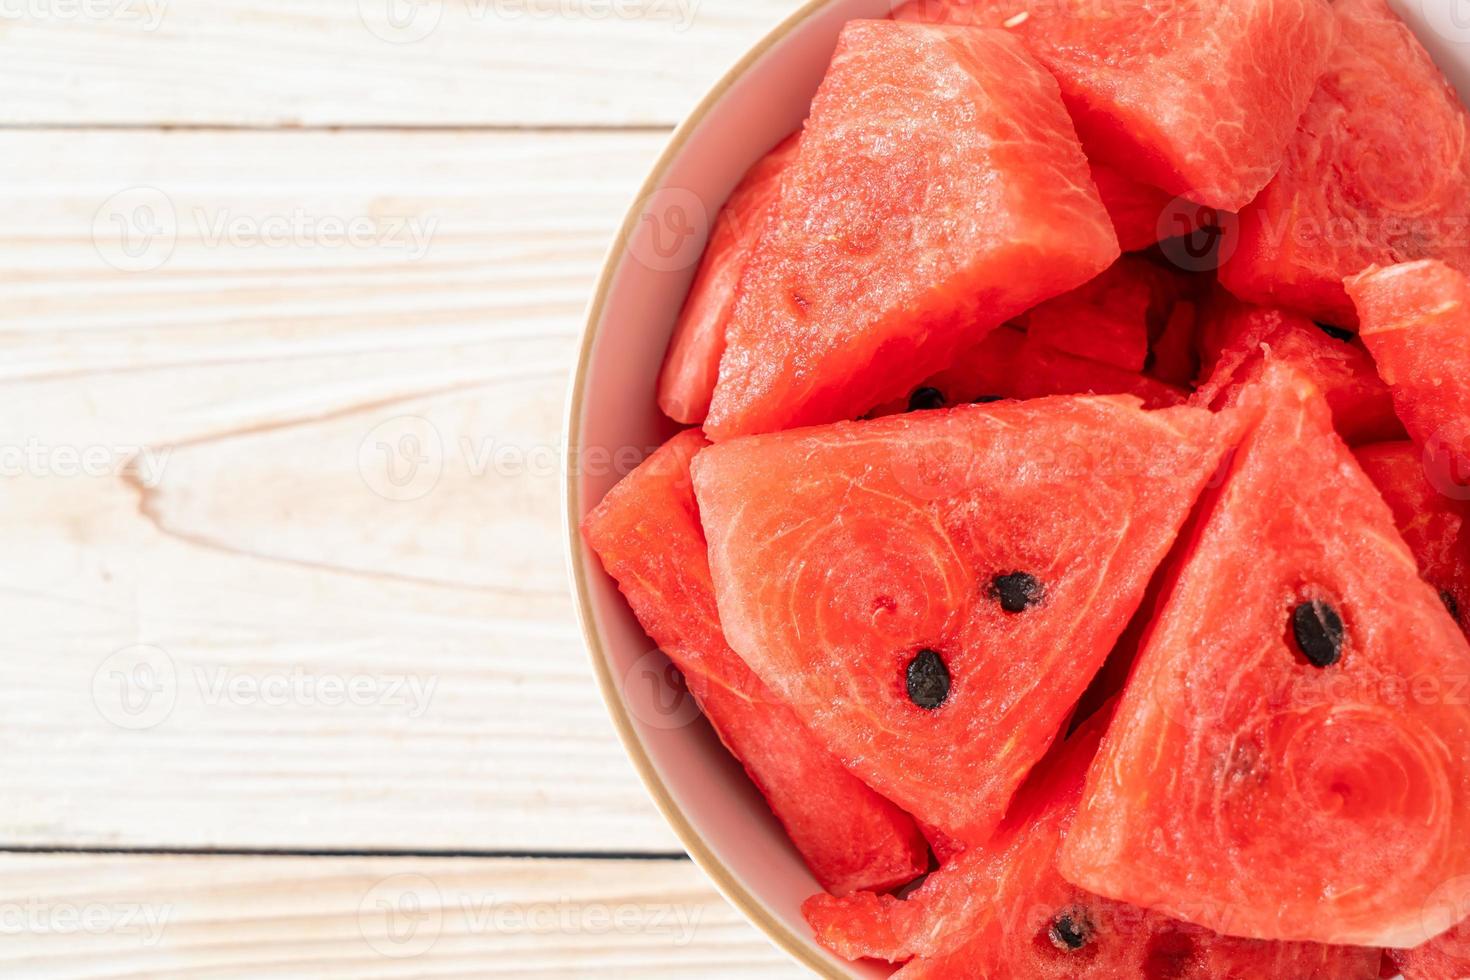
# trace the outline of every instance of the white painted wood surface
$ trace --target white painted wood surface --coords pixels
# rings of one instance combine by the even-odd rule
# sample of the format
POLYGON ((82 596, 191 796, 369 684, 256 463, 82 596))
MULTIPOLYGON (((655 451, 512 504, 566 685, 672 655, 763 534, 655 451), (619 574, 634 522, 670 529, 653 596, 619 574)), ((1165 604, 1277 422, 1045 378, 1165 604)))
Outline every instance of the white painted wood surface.
POLYGON ((383 21, 389 0, 14 0, 0 13, 0 536, 11 559, 0 565, 0 787, 0 974, 6 977, 709 976, 789 975, 791 968, 682 860, 608 860, 601 856, 680 853, 615 742, 576 632, 562 562, 555 472, 566 378, 590 283, 616 224, 671 127, 720 73, 799 0, 393 0, 399 26, 383 21), (684 943, 648 926, 502 927, 484 916, 499 903, 513 909, 682 909, 699 923, 684 943), (406 958, 377 950, 360 908, 386 889, 404 933, 425 893, 441 902, 433 947, 406 958), (149 944, 132 927, 150 911, 168 910, 166 929, 149 944))

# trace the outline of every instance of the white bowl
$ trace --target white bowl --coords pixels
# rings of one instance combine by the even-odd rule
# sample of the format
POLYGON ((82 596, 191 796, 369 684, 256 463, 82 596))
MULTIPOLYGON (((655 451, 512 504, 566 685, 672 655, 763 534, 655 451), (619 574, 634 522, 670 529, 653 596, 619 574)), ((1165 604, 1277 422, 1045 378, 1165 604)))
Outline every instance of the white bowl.
MULTIPOLYGON (((819 974, 832 977, 880 977, 889 972, 874 965, 845 963, 817 947, 799 912, 800 903, 819 888, 761 798, 710 730, 673 691, 654 688, 668 683, 667 663, 646 636, 576 529, 584 516, 622 475, 677 430, 655 407, 656 382, 666 346, 700 256, 710 221, 747 168, 803 121, 844 23, 855 18, 887 16, 892 0, 812 0, 774 30, 723 77, 673 136, 639 192, 606 259, 591 301, 570 394, 565 440, 566 537, 579 617, 595 670, 616 729, 654 800, 689 852, 727 898, 780 947, 819 974)), ((1464 0, 1391 0, 1466 97, 1470 92, 1470 5, 1464 0)))

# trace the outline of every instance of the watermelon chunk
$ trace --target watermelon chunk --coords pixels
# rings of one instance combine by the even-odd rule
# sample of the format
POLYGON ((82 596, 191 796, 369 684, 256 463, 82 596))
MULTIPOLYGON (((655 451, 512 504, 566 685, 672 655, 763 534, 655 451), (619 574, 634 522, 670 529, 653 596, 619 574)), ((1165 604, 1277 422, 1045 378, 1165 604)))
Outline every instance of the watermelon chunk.
POLYGON ((1040 759, 1128 620, 1149 578, 1224 451, 1211 414, 1187 407, 1145 413, 1133 399, 1082 397, 966 406, 749 438, 718 445, 695 460, 695 486, 708 537, 720 611, 730 643, 856 773, 921 821, 967 843, 988 837, 1025 774, 1040 759))
POLYGON ((709 408, 740 279, 765 226, 770 211, 778 196, 782 177, 795 156, 799 134, 793 134, 755 164, 732 193, 716 219, 706 249, 677 322, 659 379, 658 402, 665 414, 679 422, 690 425, 703 423, 709 408))
POLYGON ((1424 578, 1438 590, 1447 607, 1463 628, 1470 622, 1470 519, 1470 510, 1464 501, 1455 499, 1438 491, 1426 476, 1420 451, 1411 443, 1405 441, 1366 446, 1356 451, 1357 460, 1392 509, 1397 527, 1416 558, 1424 578))
POLYGON ((688 688, 725 745, 741 761, 822 886, 839 895, 859 888, 883 890, 908 882, 927 869, 928 849, 912 818, 851 775, 798 719, 769 692, 725 641, 721 630, 689 473, 690 460, 708 443, 693 429, 675 437, 614 488, 583 522, 583 534, 618 584, 646 630, 684 674, 688 688))
POLYGON ((1362 319, 1362 338, 1377 363, 1377 371, 1388 384, 1398 413, 1414 442, 1421 448, 1428 476, 1439 491, 1463 500, 1470 499, 1470 284, 1463 275, 1438 261, 1425 261, 1381 269, 1371 269, 1347 282, 1362 319))
POLYGON ((1413 950, 1393 950, 1388 952, 1394 964, 1402 973, 1404 980, 1463 980, 1470 975, 1470 920, 1466 920, 1433 941, 1413 950))
POLYGON ((1035 307, 1016 320, 1033 339, 1062 351, 1136 373, 1142 372, 1147 364, 1151 337, 1161 334, 1178 291, 1168 272, 1146 259, 1135 256, 1124 256, 1106 271, 1084 285, 1035 307))
POLYGON ((1208 213, 1206 209, 1178 205, 1178 199, 1168 192, 1130 177, 1118 169, 1093 161, 1092 175, 1100 197, 1112 221, 1122 249, 1126 252, 1143 250, 1165 238, 1188 234, 1200 228, 1208 213))
POLYGON ((1024 788, 994 840, 974 848, 932 876, 904 900, 862 892, 841 899, 816 895, 803 908, 818 940, 838 955, 912 961, 895 976, 900 980, 932 977, 938 980, 1043 980, 1121 980, 1125 978, 1266 978, 1376 980, 1381 959, 1378 950, 1261 941, 1220 936, 1205 929, 1090 894, 1066 882, 1056 870, 1056 856, 1075 813, 1084 778, 1105 726, 1106 712, 1082 728, 1044 762, 1024 788))
POLYGON ((1241 216, 1238 246, 1221 268, 1221 281, 1235 294, 1254 302, 1292 307, 1322 321, 1349 328, 1356 323, 1355 312, 1341 281, 1367 266, 1436 257, 1470 273, 1470 117, 1452 88, 1415 37, 1382 0, 1337 0, 1334 7, 1343 34, 1277 178, 1241 216))
POLYGON ((1036 303, 1079 285, 1107 267, 1120 252, 1054 80, 1003 32, 960 30, 881 21, 854 21, 845 26, 768 227, 751 260, 732 319, 706 431, 714 439, 856 417, 889 399, 901 397, 990 329, 1036 303))
POLYGON ((1267 347, 1273 359, 1286 362, 1310 380, 1326 396, 1339 434, 1350 446, 1403 438, 1403 428, 1395 413, 1392 397, 1367 352, 1350 337, 1330 333, 1306 318, 1282 310, 1250 306, 1232 300, 1227 296, 1216 296, 1202 332, 1203 359, 1213 366, 1209 380, 1198 389, 1195 403, 1220 408, 1233 404, 1265 367, 1267 347))
POLYGON ((912 0, 894 14, 901 19, 1011 29, 1057 77, 1090 157, 1170 193, 1231 212, 1250 202, 1276 173, 1333 46, 1335 29, 1329 6, 1319 0, 1146 0, 1110 5, 1091 0, 912 0))
POLYGON ((1391 947, 1415 946, 1452 924, 1427 930, 1421 915, 1432 895, 1463 903, 1470 889, 1470 703, 1465 696, 1470 647, 1433 588, 1424 582, 1381 497, 1333 431, 1328 405, 1311 383, 1285 365, 1273 363, 1240 409, 1252 427, 1178 574, 1131 675, 1061 855, 1060 871, 1079 887, 1231 934, 1266 939, 1391 947))
POLYGON ((1198 349, 1199 309, 1196 303, 1182 300, 1171 310, 1163 332, 1152 346, 1153 363, 1150 369, 1151 374, 1167 383, 1179 386, 1191 386, 1199 375, 1200 361, 1198 349))
MULTIPOLYGON (((1136 396, 1150 409, 1184 404, 1189 399, 1186 391, 1150 377, 1071 355, 1033 340, 1010 326, 992 332, 979 344, 963 352, 949 368, 926 380, 920 388, 938 392, 946 405, 1006 399, 1033 399, 1056 395, 1096 394, 1103 395, 1124 394, 1136 396)), ((910 407, 911 397, 883 407, 877 415, 901 413, 910 407)))

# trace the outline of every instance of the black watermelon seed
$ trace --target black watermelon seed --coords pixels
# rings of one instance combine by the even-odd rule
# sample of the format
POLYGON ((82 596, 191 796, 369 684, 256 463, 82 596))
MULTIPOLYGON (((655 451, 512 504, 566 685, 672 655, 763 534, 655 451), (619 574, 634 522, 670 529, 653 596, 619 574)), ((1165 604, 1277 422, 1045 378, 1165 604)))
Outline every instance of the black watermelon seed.
POLYGON ((974 399, 974 404, 987 404, 999 402, 1004 400, 1003 396, 995 395, 990 395, 982 395, 974 399))
POLYGON ((1047 935, 1053 945, 1063 952, 1076 952, 1088 945, 1095 938, 1095 929, 1085 911, 1079 908, 1071 908, 1060 912, 1054 917, 1048 929, 1047 935))
POLYGON ((909 402, 909 411, 928 410, 943 408, 946 403, 945 395, 938 389, 933 387, 920 387, 912 393, 909 402))
POLYGON ((1336 326, 1318 321, 1316 321, 1316 326, 1333 339, 1344 342, 1350 342, 1354 336, 1352 332, 1336 326))
POLYGON ((1458 601, 1454 595, 1448 590, 1441 590, 1439 594, 1442 601, 1449 612, 1454 619, 1458 620, 1460 615, 1460 609, 1458 601))
POLYGON ((926 649, 920 651, 910 662, 906 671, 906 683, 908 696, 913 704, 926 710, 935 710, 946 701, 950 691, 951 679, 948 669, 940 655, 933 650, 926 649))
POLYGON ((1002 609, 1008 613, 1018 614, 1033 606, 1040 604, 1044 597, 1044 586, 1035 576, 1022 572, 1016 572, 998 576, 993 580, 989 595, 1001 604, 1002 609))
POLYGON ((1292 629, 1299 649, 1311 664, 1319 668, 1331 667, 1341 659, 1344 634, 1344 624, 1338 613, 1329 603, 1319 599, 1297 605, 1292 615, 1292 629))

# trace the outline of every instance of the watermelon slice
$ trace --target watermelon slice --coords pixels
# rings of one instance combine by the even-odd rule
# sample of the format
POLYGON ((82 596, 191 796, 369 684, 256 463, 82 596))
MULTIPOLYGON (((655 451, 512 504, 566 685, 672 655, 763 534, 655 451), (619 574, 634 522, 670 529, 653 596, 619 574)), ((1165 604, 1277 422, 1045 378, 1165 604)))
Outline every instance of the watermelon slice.
POLYGON ((1045 761, 1024 788, 994 840, 968 851, 903 900, 862 892, 843 898, 815 896, 803 908, 818 940, 838 955, 912 961, 895 976, 901 980, 999 980, 1122 980, 1126 978, 1168 978, 1377 980, 1380 961, 1378 950, 1261 941, 1220 936, 1205 929, 1090 894, 1067 883, 1055 869, 1056 856, 1076 810, 1085 775, 1105 726, 1106 711, 1081 729, 1045 761))
POLYGON ((912 0, 894 14, 901 19, 1009 29, 1024 39, 1035 56, 1055 73, 1090 156, 1130 176, 1202 204, 1233 211, 1250 202, 1275 175, 1334 43, 1335 30, 1330 8, 1320 0, 1142 0, 1110 5, 1091 0, 912 0))
POLYGON ((1200 360, 1198 350, 1199 309, 1196 303, 1182 300, 1171 311, 1163 331, 1152 347, 1152 364, 1149 370, 1154 377, 1177 386, 1188 386, 1194 383, 1200 371, 1200 360))
POLYGON ((1470 510, 1464 501, 1454 499, 1438 491, 1426 476, 1420 451, 1410 442, 1394 442, 1362 447, 1355 454, 1361 466, 1389 505, 1401 534, 1415 556, 1425 579, 1438 590, 1447 607, 1463 628, 1470 623, 1470 510))
POLYGON ((1196 393, 1196 403, 1221 408, 1232 404, 1264 368, 1267 347, 1273 359, 1289 363, 1325 394, 1339 435, 1352 446, 1403 438, 1403 428, 1395 413, 1392 397, 1367 352, 1348 335, 1324 329, 1305 318, 1282 310, 1250 306, 1221 295, 1215 298, 1207 314, 1208 324, 1202 329, 1202 359, 1213 367, 1210 377, 1196 393))
POLYGON ((967 406, 737 440, 702 453, 693 467, 722 617, 730 643, 856 773, 923 822, 967 843, 988 837, 1025 774, 1041 758, 1133 612, 1149 578, 1224 451, 1211 414, 1187 407, 1145 413, 1133 399, 1081 397, 967 406))
POLYGON ((1126 252, 1143 250, 1165 238, 1188 234, 1198 229, 1208 214, 1206 209, 1189 206, 1180 206, 1177 198, 1168 192, 1136 180, 1118 169, 1093 161, 1092 175, 1100 197, 1112 221, 1122 249, 1126 252))
POLYGON ((1362 338, 1375 359, 1378 372, 1389 385, 1397 412, 1415 443, 1421 448, 1428 476, 1440 492, 1470 501, 1470 284, 1463 275, 1435 260, 1370 270, 1347 282, 1362 319, 1362 338))
POLYGON ((844 769, 790 710, 777 701, 726 643, 720 628, 689 472, 690 460, 708 443, 693 429, 675 437, 614 488, 583 522, 583 534, 619 585, 641 623, 684 674, 688 688, 726 746, 743 763, 822 886, 840 895, 859 888, 883 890, 908 882, 927 869, 928 849, 912 819, 844 769))
POLYGON ((708 411, 725 345, 725 334, 736 299, 738 282, 764 229, 767 216, 778 196, 782 177, 795 155, 799 134, 793 134, 753 166, 733 192, 717 218, 672 337, 659 380, 658 399, 660 408, 673 419, 684 424, 702 424, 708 411))
POLYGON ((908 392, 990 329, 1036 303, 1079 285, 1107 267, 1120 252, 1054 80, 1005 33, 856 20, 845 26, 769 226, 746 270, 705 431, 713 439, 852 418, 908 392))
POLYGON ((1241 216, 1238 247, 1221 268, 1221 280, 1232 292, 1254 302, 1292 307, 1322 321, 1350 328, 1357 320, 1341 281, 1369 265, 1436 257, 1470 273, 1470 118, 1446 80, 1414 36, 1382 0, 1337 0, 1334 7, 1343 35, 1276 180, 1241 216))
MULTIPOLYGON (((990 333, 981 343, 962 353, 949 368, 926 380, 917 390, 937 393, 942 404, 951 405, 1007 399, 1031 399, 1057 395, 1096 394, 1126 394, 1138 397, 1150 409, 1184 404, 1188 399, 1187 391, 1135 372, 1131 372, 1068 354, 1032 339, 1008 326, 990 333)), ((882 407, 875 415, 897 414, 915 407, 913 396, 882 407)))
POLYGON ((1470 920, 1466 920, 1433 941, 1416 949, 1404 951, 1393 950, 1389 952, 1394 964, 1402 973, 1404 980, 1462 980, 1470 976, 1470 920))
POLYGON ((1062 351, 1136 373, 1142 372, 1148 360, 1150 339, 1162 332, 1179 289, 1166 270, 1138 256, 1124 256, 1107 270, 1079 288, 1041 304, 1016 320, 1033 339, 1062 351))
POLYGON ((1332 430, 1330 412, 1319 392, 1295 370, 1273 362, 1240 409, 1252 427, 1178 574, 1137 662, 1087 785, 1083 802, 1062 852, 1060 870, 1079 887, 1227 933, 1255 938, 1405 948, 1433 938, 1420 915, 1432 895, 1463 902, 1470 894, 1470 703, 1465 696, 1470 647, 1397 533, 1389 509, 1332 430))

